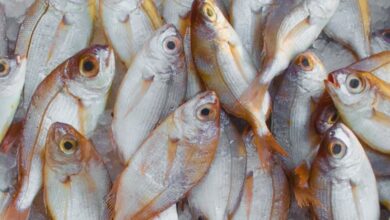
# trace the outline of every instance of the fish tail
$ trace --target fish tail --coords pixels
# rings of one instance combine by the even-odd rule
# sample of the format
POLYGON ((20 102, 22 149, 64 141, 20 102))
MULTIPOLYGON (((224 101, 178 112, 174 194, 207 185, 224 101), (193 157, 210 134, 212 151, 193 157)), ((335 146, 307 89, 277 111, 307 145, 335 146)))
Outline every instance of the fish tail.
POLYGON ((265 147, 274 152, 276 152, 280 154, 285 157, 288 157, 288 153, 284 150, 282 146, 279 144, 271 133, 266 126, 265 124, 263 127, 264 128, 260 128, 256 129, 255 141, 257 142, 259 147, 265 147))
POLYGON ((310 173, 309 168, 306 162, 305 162, 300 165, 294 169, 294 172, 292 177, 293 179, 293 189, 295 200, 296 200, 299 207, 307 207, 311 205, 316 206, 318 206, 320 202, 319 201, 315 196, 313 191, 309 186, 309 177, 310 173))
POLYGON ((28 208, 23 210, 19 210, 17 207, 16 201, 14 199, 4 212, 0 215, 0 219, 19 220, 26 220, 29 218, 30 210, 32 209, 28 208))

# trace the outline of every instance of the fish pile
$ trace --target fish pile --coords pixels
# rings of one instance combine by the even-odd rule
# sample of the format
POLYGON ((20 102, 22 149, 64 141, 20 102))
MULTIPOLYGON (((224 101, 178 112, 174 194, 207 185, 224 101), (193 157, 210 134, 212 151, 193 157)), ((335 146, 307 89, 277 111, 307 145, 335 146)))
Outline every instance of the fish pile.
POLYGON ((94 220, 193 220, 333 219, 338 220, 361 219, 365 220, 384 219, 390 216, 390 127, 390 2, 386 0, 34 0, 0 0, 0 220, 54 219, 59 220, 89 219, 94 220))

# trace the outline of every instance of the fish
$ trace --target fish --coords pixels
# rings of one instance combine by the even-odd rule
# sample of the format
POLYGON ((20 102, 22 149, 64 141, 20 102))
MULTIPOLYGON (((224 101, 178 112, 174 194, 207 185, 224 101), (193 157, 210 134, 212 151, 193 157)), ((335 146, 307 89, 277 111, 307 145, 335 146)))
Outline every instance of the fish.
POLYGON ((380 30, 373 33, 371 37, 371 45, 372 53, 375 54, 388 50, 390 50, 390 29, 382 29, 384 30, 380 30))
POLYGON ((137 53, 141 50, 143 46, 156 30, 161 27, 165 23, 161 17, 153 0, 100 0, 99 16, 100 15, 105 33, 110 44, 118 55, 121 61, 129 68, 137 53))
POLYGON ((291 172, 304 161, 311 163, 312 158, 309 156, 315 156, 319 142, 320 144, 320 136, 315 133, 314 126, 311 120, 311 116, 320 98, 326 90, 323 82, 327 76, 327 71, 319 58, 313 52, 305 52, 296 57, 284 74, 282 83, 273 101, 273 108, 271 119, 271 130, 277 140, 287 152, 289 157, 281 159, 286 169, 291 172))
POLYGON ((24 126, 21 132, 21 140, 19 156, 19 184, 17 188, 17 193, 6 215, 6 219, 12 219, 16 213, 22 213, 30 207, 35 197, 42 186, 42 164, 44 148, 48 130, 52 123, 57 122, 63 122, 71 125, 81 133, 89 137, 96 126, 100 115, 104 111, 107 96, 114 76, 115 59, 112 49, 107 46, 95 45, 81 51, 64 62, 55 69, 38 87, 33 97, 24 120, 24 126))
POLYGON ((217 151, 213 161, 205 177, 188 193, 187 198, 189 206, 192 211, 192 219, 213 219, 218 220, 229 219, 235 212, 239 204, 246 174, 246 164, 247 160, 246 155, 246 150, 241 136, 230 120, 228 115, 225 112, 221 111, 220 116, 220 137, 218 143, 217 151))
POLYGON ((390 116, 389 108, 390 90, 390 84, 380 79, 370 72, 354 70, 353 68, 345 68, 329 74, 325 82, 326 88, 332 99, 336 107, 343 122, 352 129, 357 136, 373 149, 386 154, 390 154, 390 150, 387 142, 390 132, 389 122, 390 116))
POLYGON ((247 165, 246 174, 242 196, 239 206, 237 210, 232 217, 233 220, 254 219, 287 219, 290 202, 289 185, 285 174, 280 163, 268 149, 265 149, 267 155, 266 158, 268 163, 270 163, 270 169, 265 169, 259 162, 260 158, 255 145, 254 144, 254 132, 250 130, 246 130, 243 135, 243 139, 246 147, 247 155, 247 165))
POLYGON ((25 80, 26 68, 27 59, 23 56, 15 55, 17 56, 0 57, 0 98, 1 102, 0 109, 0 144, 5 137, 7 132, 10 127, 13 120, 17 108, 19 104, 25 80))
POLYGON ((187 75, 187 71, 183 46, 183 40, 175 27, 167 24, 158 29, 142 50, 137 55, 132 65, 128 70, 124 78, 121 83, 114 109, 114 115, 112 125, 112 132, 122 164, 126 164, 137 150, 152 130, 184 101, 186 91, 187 75))
POLYGON ((5 9, 3 5, 0 5, 0 56, 7 56, 8 54, 8 40, 6 34, 7 27, 6 18, 5 9))
POLYGON ((274 0, 232 0, 232 3, 230 15, 230 22, 232 26, 235 30, 239 36, 245 49, 248 51, 257 70, 260 68, 262 58, 263 38, 264 33, 263 32, 266 20, 267 17, 273 7, 272 6, 274 0))
POLYGON ((369 5, 368 0, 340 0, 339 6, 337 10, 332 17, 329 22, 324 29, 324 32, 331 38, 350 48, 354 51, 358 58, 363 59, 371 54, 370 44, 371 26, 371 20, 370 9, 369 5))
POLYGON ((53 219, 101 219, 107 219, 108 210, 105 202, 105 198, 109 191, 111 183, 108 171, 100 156, 91 142, 71 125, 57 122, 50 126, 46 140, 44 156, 43 177, 44 199, 49 215, 53 219))
POLYGON ((182 105, 166 118, 148 137, 115 182, 112 190, 108 199, 111 209, 111 217, 114 219, 148 219, 155 216, 177 202, 204 177, 211 164, 217 149, 220 129, 219 115, 220 109, 219 99, 215 93, 211 91, 207 91, 198 95, 182 105))
POLYGON ((205 90, 203 85, 198 75, 197 71, 193 62, 193 58, 191 48, 191 9, 193 0, 185 0, 181 1, 173 0, 165 0, 162 14, 164 19, 168 23, 173 24, 178 30, 183 38, 183 43, 185 56, 187 67, 187 75, 188 73, 187 82, 187 87, 185 99, 186 101, 191 99, 197 94, 205 90))
MULTIPOLYGON (((335 124, 340 121, 340 117, 337 110, 332 101, 331 97, 326 93, 327 95, 326 102, 319 102, 322 104, 317 105, 317 108, 313 114, 312 117, 314 119, 315 129, 317 133, 317 134, 322 136, 335 124)), ((324 99, 326 98, 321 98, 324 99)))
POLYGON ((15 53, 27 57, 26 82, 23 94, 23 108, 27 110, 34 92, 43 79, 48 75, 61 63, 89 45, 92 34, 94 16, 93 9, 93 1, 89 0, 77 0, 79 1, 67 0, 63 1, 59 0, 37 0, 29 9, 23 22, 20 28, 16 44, 15 53))
POLYGON ((292 1, 279 0, 274 3, 276 8, 272 10, 268 16, 263 32, 264 34, 264 57, 262 63, 262 70, 257 80, 261 84, 269 84, 273 78, 281 74, 288 66, 290 62, 294 57, 308 49, 320 34, 335 12, 338 7, 340 0, 314 0, 292 1))
POLYGON ((320 203, 312 206, 315 219, 379 219, 380 210, 378 200, 378 192, 374 173, 362 146, 358 139, 350 129, 341 123, 337 123, 327 131, 322 142, 318 153, 311 167, 309 184, 314 196, 320 203))
POLYGON ((270 97, 267 91, 268 87, 264 87, 256 91, 260 95, 249 98, 242 98, 250 88, 251 81, 255 79, 257 72, 253 64, 251 59, 243 46, 237 34, 228 22, 214 2, 209 0, 195 0, 192 9, 191 30, 191 39, 194 62, 200 76, 207 88, 215 91, 219 95, 222 106, 228 113, 240 118, 244 119, 250 123, 256 134, 256 140, 258 148, 268 147, 284 155, 287 155, 271 134, 266 124, 266 120, 270 112, 270 97))

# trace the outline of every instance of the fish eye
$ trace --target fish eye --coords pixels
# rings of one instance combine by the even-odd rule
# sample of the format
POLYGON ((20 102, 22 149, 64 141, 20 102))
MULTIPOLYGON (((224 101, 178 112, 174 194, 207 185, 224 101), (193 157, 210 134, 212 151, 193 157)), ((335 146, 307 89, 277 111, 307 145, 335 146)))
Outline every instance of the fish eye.
POLYGON ((64 153, 68 155, 70 155, 72 154, 77 150, 78 144, 75 140, 67 139, 62 139, 60 143, 60 150, 64 153))
POLYGON ((206 5, 205 3, 202 9, 202 13, 203 17, 210 21, 215 21, 217 17, 216 18, 216 13, 212 6, 210 4, 206 3, 206 5))
POLYGON ((202 121, 207 121, 214 120, 216 116, 216 112, 212 106, 208 104, 201 106, 197 111, 197 118, 202 121))
POLYGON ((306 71, 310 71, 313 70, 314 66, 312 61, 310 57, 305 55, 300 55, 300 57, 299 55, 295 61, 295 64, 299 66, 304 70, 306 71))
POLYGON ((80 65, 79 67, 80 73, 84 76, 89 78, 97 75, 99 71, 99 66, 98 62, 96 58, 92 56, 87 56, 83 58, 82 58, 79 65, 80 65))
POLYGON ((334 140, 330 142, 328 148, 330 154, 335 158, 343 158, 345 156, 346 152, 346 148, 345 144, 337 140, 334 140))
POLYGON ((164 45, 164 49, 167 53, 171 54, 178 53, 176 52, 180 51, 181 46, 180 45, 181 42, 180 39, 174 36, 170 37, 168 37, 168 38, 164 40, 163 45, 164 45))
POLYGON ((364 89, 365 86, 362 80, 358 77, 354 75, 349 75, 347 78, 346 82, 347 84, 347 88, 350 92, 354 94, 361 93, 364 89))
POLYGON ((9 66, 7 61, 2 59, 0 61, 0 77, 5 76, 9 73, 9 66))

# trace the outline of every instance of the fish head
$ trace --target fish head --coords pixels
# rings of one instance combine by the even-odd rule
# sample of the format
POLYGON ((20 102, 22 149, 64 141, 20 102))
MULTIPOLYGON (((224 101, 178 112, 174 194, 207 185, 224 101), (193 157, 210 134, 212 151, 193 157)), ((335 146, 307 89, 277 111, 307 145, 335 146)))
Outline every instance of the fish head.
POLYGON ((81 51, 70 59, 65 67, 65 71, 67 72, 67 80, 65 80, 68 90, 73 95, 82 99, 101 97, 108 93, 115 73, 115 59, 113 50, 110 47, 101 45, 95 45, 81 51))
POLYGON ((220 105, 219 100, 215 92, 211 91, 207 91, 199 94, 189 101, 180 107, 174 114, 174 118, 175 124, 177 128, 188 143, 196 145, 202 145, 206 146, 210 143, 216 143, 219 137, 220 119, 220 105))
POLYGON ((297 56, 290 66, 287 71, 289 72, 288 76, 292 81, 296 82, 299 87, 305 91, 316 91, 320 89, 323 90, 324 86, 323 81, 326 79, 327 73, 323 64, 319 58, 315 54, 311 52, 306 52, 297 56))
POLYGON ((46 166, 55 171, 64 182, 69 176, 78 174, 81 171, 82 165, 87 163, 91 158, 93 154, 91 147, 91 143, 80 133, 74 128, 70 125, 64 123, 56 122, 51 125, 49 129, 46 141, 45 150, 45 160, 46 166))
POLYGON ((325 81, 325 86, 337 108, 341 114, 345 114, 352 111, 363 111, 371 106, 374 101, 375 97, 375 90, 374 86, 379 83, 377 78, 368 72, 363 72, 346 68, 330 73, 325 81))
POLYGON ((357 138, 354 134, 348 127, 341 123, 337 123, 331 128, 327 131, 321 143, 316 160, 317 163, 320 163, 320 167, 331 177, 334 177, 338 179, 350 179, 356 172, 360 167, 361 162, 365 154, 362 146, 357 138))
POLYGON ((26 59, 24 56, 14 55, 16 56, 4 57, 0 57, 0 88, 3 88, 13 86, 17 83, 21 83, 23 84, 25 76, 26 68, 26 59))
POLYGON ((327 129, 328 130, 335 124, 339 121, 339 115, 337 110, 333 104, 331 104, 323 107, 320 111, 315 121, 315 126, 317 133, 321 134, 321 135, 326 133, 327 129))

